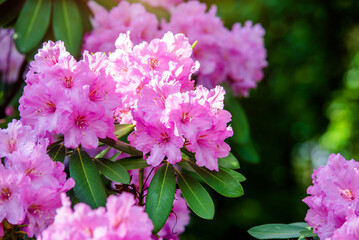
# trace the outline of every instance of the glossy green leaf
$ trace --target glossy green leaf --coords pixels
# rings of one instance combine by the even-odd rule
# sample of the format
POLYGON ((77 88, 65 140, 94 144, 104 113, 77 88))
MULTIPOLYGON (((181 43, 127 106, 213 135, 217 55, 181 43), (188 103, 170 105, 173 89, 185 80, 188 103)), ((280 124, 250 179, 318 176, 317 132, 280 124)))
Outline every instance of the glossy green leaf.
POLYGON ((49 150, 48 153, 49 155, 52 159, 54 161, 64 162, 66 151, 64 144, 59 144, 61 145, 57 145, 49 150))
POLYGON ((114 162, 107 159, 101 158, 99 159, 95 159, 95 163, 97 167, 97 168, 104 176, 113 181, 125 184, 129 184, 130 182, 130 177, 127 171, 118 161, 114 162))
POLYGON ((230 152, 229 151, 229 155, 227 157, 223 158, 219 158, 218 161, 219 166, 226 168, 232 169, 236 169, 240 168, 240 166, 238 161, 234 155, 230 152))
POLYGON ((238 182, 242 182, 246 180, 246 177, 245 177, 240 173, 234 170, 224 168, 220 168, 221 171, 224 171, 232 175, 238 182))
POLYGON ((114 132, 116 136, 118 139, 122 138, 122 137, 127 135, 131 132, 132 132, 135 126, 136 125, 128 124, 117 124, 119 125, 115 125, 115 130, 114 132))
POLYGON ((77 5, 74 0, 54 0, 53 24, 53 29, 56 40, 60 40, 64 41, 65 47, 73 56, 77 56, 79 52, 82 43, 83 33, 81 15, 77 5))
POLYGON ((25 53, 29 52, 39 44, 45 35, 50 22, 51 8, 51 0, 26 0, 25 4, 22 9, 16 22, 15 27, 15 31, 13 36, 16 46, 20 53, 25 53))
POLYGON ((298 232, 301 233, 299 234, 305 237, 314 237, 319 236, 315 233, 313 233, 313 230, 305 230, 298 232))
POLYGON ((85 202, 93 208, 96 208, 100 206, 104 206, 106 202, 107 196, 105 189, 95 164, 89 155, 84 151, 79 149, 75 149, 73 155, 71 156, 69 165, 70 169, 70 176, 74 179, 75 183, 74 191, 77 197, 81 202, 85 202))
POLYGON ((200 167, 196 164, 193 162, 188 160, 187 163, 208 185, 220 194, 227 197, 238 197, 243 195, 244 193, 243 189, 240 183, 230 174, 222 170, 218 171, 211 171, 204 167, 200 167))
POLYGON ((111 148, 112 147, 107 147, 107 148, 103 150, 94 157, 96 158, 103 158, 108 152, 111 148))
POLYGON ((153 233, 156 233, 162 228, 166 221, 171 211, 174 199, 175 192, 176 188, 176 183, 175 179, 174 170, 171 164, 168 163, 161 166, 156 172, 149 186, 146 198, 145 210, 148 214, 154 225, 153 233))
POLYGON ((108 160, 115 161, 122 152, 118 152, 112 156, 112 157, 108 160))
POLYGON ((194 178, 186 173, 182 173, 178 172, 177 175, 177 182, 181 190, 182 194, 186 201, 188 205, 192 210, 195 214, 202 218, 207 219, 213 219, 215 210, 214 205, 212 199, 208 193, 202 185, 194 178))
POLYGON ((114 139, 106 138, 104 139, 100 138, 99 141, 107 145, 107 146, 111 146, 111 147, 123 152, 128 153, 135 156, 143 156, 143 153, 135 148, 131 146, 130 145, 130 144, 117 140, 118 141, 112 140, 114 139))
POLYGON ((118 160, 127 170, 131 170, 144 168, 149 166, 146 162, 142 157, 127 157, 129 158, 125 158, 118 160))
POLYGON ((307 231, 308 229, 304 227, 300 226, 293 225, 287 224, 264 224, 266 225, 262 225, 254 227, 248 230, 248 233, 252 236, 258 239, 283 239, 294 238, 298 238, 301 236, 300 232, 303 231, 307 231))

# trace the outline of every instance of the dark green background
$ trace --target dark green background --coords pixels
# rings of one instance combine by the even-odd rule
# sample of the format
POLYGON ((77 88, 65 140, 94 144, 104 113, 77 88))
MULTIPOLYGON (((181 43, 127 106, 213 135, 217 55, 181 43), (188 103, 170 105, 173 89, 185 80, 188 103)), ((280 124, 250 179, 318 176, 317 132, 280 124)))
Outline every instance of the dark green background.
POLYGON ((287 223, 303 221, 307 210, 306 205, 301 201, 306 195, 306 188, 311 184, 312 162, 315 150, 321 148, 325 157, 331 152, 340 152, 348 159, 355 158, 359 160, 358 130, 359 126, 359 77, 355 55, 359 48, 359 1, 339 0, 296 0, 229 0, 227 1, 206 1, 210 4, 215 3, 218 7, 218 13, 229 28, 235 22, 245 23, 246 19, 261 24, 266 31, 265 39, 268 66, 265 70, 265 77, 256 90, 251 91, 249 99, 239 99, 246 112, 251 128, 251 135, 261 159, 260 164, 251 164, 241 160, 240 172, 248 178, 243 184, 245 195, 237 199, 224 198, 212 191, 210 195, 215 196, 216 213, 213 221, 206 221, 192 215, 192 222, 181 239, 254 239, 248 235, 247 230, 253 226, 269 223, 287 223), (350 133, 343 136, 343 129, 350 133), (349 69, 353 74, 347 74, 349 69))

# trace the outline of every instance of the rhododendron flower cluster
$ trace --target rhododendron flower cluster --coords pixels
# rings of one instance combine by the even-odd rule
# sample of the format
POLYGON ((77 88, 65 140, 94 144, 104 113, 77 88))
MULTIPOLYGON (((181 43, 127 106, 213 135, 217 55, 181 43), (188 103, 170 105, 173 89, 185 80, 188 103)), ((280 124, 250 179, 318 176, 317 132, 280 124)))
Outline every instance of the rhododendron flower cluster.
POLYGON ((115 83, 112 77, 106 70, 108 59, 104 53, 89 54, 86 50, 83 54, 83 59, 77 62, 65 49, 63 42, 59 41, 55 43, 50 41, 43 44, 43 48, 35 55, 35 60, 30 63, 30 69, 25 80, 27 84, 24 89, 23 96, 19 99, 20 104, 19 108, 21 119, 24 123, 31 125, 40 136, 44 136, 50 133, 63 134, 65 138, 65 147, 74 148, 80 144, 86 148, 96 148, 98 145, 98 137, 103 138, 108 137, 115 138, 114 129, 113 111, 116 106, 117 96, 115 92, 115 83))
POLYGON ((137 4, 129 5, 126 1, 121 1, 117 7, 115 7, 108 13, 104 9, 95 11, 94 30, 85 38, 84 49, 94 52, 99 51, 114 51, 113 44, 116 38, 116 34, 123 33, 130 30, 136 44, 143 40, 147 41, 168 31, 176 33, 183 33, 188 37, 191 44, 198 42, 194 49, 193 58, 199 61, 201 66, 198 72, 198 83, 203 85, 209 88, 213 88, 224 81, 228 83, 236 94, 248 96, 250 89, 256 87, 258 82, 263 78, 263 74, 262 69, 267 66, 266 57, 266 52, 263 41, 264 31, 262 27, 258 24, 254 25, 249 21, 242 25, 238 23, 234 24, 231 31, 224 27, 223 23, 220 18, 216 16, 216 7, 212 6, 208 12, 206 12, 207 5, 196 1, 184 2, 172 7, 168 7, 171 16, 169 23, 163 19, 159 24, 154 15, 146 12, 144 8, 137 4), (139 21, 143 25, 140 27, 134 27, 139 21), (142 17, 134 18, 140 11, 142 17), (122 14, 115 14, 122 11, 126 12, 122 14))
POLYGON ((1 48, 0 55, 0 79, 5 82, 9 83, 13 83, 17 80, 20 68, 24 60, 24 56, 18 52, 16 48, 12 37, 14 30, 12 29, 6 29, 0 28, 0 50, 1 48))
POLYGON ((313 185, 308 188, 307 193, 311 195, 302 200, 310 207, 305 219, 321 239, 357 239, 348 236, 359 236, 357 232, 358 221, 359 211, 358 213, 359 206, 358 202, 359 198, 359 162, 353 160, 347 161, 339 154, 331 154, 327 165, 319 168, 313 172, 313 185))
POLYGON ((53 222, 56 208, 61 207, 61 200, 60 195, 70 189, 74 186, 74 181, 70 178, 66 180, 66 173, 64 173, 64 165, 59 162, 55 162, 46 154, 46 148, 49 140, 37 138, 35 133, 30 126, 23 125, 20 121, 13 120, 6 129, 0 130, 0 157, 3 158, 3 163, 0 163, 0 223, 4 220, 13 225, 27 225, 22 229, 31 237, 37 235, 49 225, 53 222))
POLYGON ((134 47, 129 37, 129 33, 120 35, 116 43, 117 50, 110 55, 111 71, 117 83, 117 90, 123 100, 115 112, 120 123, 136 123, 135 131, 128 136, 131 145, 143 152, 148 164, 158 166, 166 158, 169 163, 174 164, 182 160, 181 148, 186 147, 189 151, 194 152, 199 166, 204 166, 211 170, 218 170, 218 158, 227 156, 231 148, 223 141, 233 134, 231 127, 226 125, 231 119, 230 113, 223 109, 224 89, 219 86, 211 90, 198 86, 195 90, 191 76, 199 66, 190 58, 192 50, 187 38, 182 34, 174 34, 167 32, 162 39, 154 39, 149 43, 145 42, 134 47), (146 153, 151 153, 147 158, 146 153))
POLYGON ((57 210, 57 214, 54 223, 42 233, 40 239, 45 240, 55 239, 70 240, 74 239, 78 240, 97 239, 128 240, 151 240, 153 225, 147 214, 142 207, 135 206, 135 201, 132 194, 127 193, 123 193, 118 196, 111 195, 107 200, 106 209, 102 207, 93 210, 87 205, 83 203, 79 203, 74 206, 74 210, 71 209, 71 201, 64 195, 62 195, 62 200, 63 206, 57 210))

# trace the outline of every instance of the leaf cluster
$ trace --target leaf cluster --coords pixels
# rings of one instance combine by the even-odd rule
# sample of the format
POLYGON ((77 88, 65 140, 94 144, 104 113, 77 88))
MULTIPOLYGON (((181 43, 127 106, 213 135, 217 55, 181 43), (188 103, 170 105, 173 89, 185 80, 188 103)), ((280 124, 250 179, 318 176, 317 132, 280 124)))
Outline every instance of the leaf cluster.
MULTIPOLYGON (((235 170, 240 167, 237 159, 230 153, 227 157, 219 159, 219 171, 211 171, 206 168, 198 166, 195 162, 195 157, 189 152, 184 149, 182 153, 182 161, 174 165, 170 164, 165 160, 156 170, 148 188, 144 188, 143 169, 149 166, 143 158, 143 154, 129 145, 129 144, 118 139, 123 139, 133 130, 134 125, 116 125, 115 132, 117 140, 109 139, 100 139, 101 142, 108 147, 102 151, 93 158, 84 150, 79 147, 75 149, 65 149, 62 139, 48 147, 48 152, 54 161, 59 161, 63 162, 68 155, 69 157, 69 175, 75 180, 76 184, 73 190, 72 202, 83 202, 95 208, 105 205, 107 197, 111 194, 120 193, 124 191, 132 193, 139 201, 139 205, 145 205, 145 210, 148 214, 154 225, 154 234, 158 232, 164 225, 171 212, 176 190, 180 189, 188 205, 197 216, 206 219, 213 219, 215 211, 213 200, 207 190, 203 185, 207 185, 220 194, 224 196, 233 198, 242 196, 244 192, 241 184, 246 178, 235 170), (115 161, 119 154, 108 159, 104 157, 109 151, 111 147, 132 156, 115 161), (131 183, 131 178, 128 171, 139 169, 140 179, 138 185, 131 183), (115 190, 110 187, 109 180, 118 183, 115 190), (143 203, 144 197, 146 197, 145 203, 143 203)), ((151 173, 156 169, 152 167, 151 173)))

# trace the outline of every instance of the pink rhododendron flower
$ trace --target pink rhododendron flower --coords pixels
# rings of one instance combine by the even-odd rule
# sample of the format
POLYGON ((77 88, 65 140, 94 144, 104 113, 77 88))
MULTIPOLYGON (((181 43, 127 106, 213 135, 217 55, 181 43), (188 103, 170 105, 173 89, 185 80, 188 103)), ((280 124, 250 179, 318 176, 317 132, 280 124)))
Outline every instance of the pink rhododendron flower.
POLYGON ((182 34, 173 35, 171 32, 167 32, 162 39, 155 39, 148 43, 144 42, 139 45, 134 46, 129 37, 129 33, 120 35, 116 43, 117 50, 110 57, 111 64, 110 68, 117 83, 117 91, 123 100, 115 111, 115 116, 120 123, 136 123, 135 131, 129 135, 128 139, 132 146, 143 152, 147 163, 157 167, 164 159, 173 164, 182 160, 180 149, 185 146, 189 151, 196 152, 197 164, 218 171, 218 157, 224 157, 228 155, 230 148, 223 140, 233 135, 232 130, 227 124, 231 119, 231 114, 223 109, 224 89, 220 87, 210 90, 200 86, 195 90, 191 77, 199 67, 191 58, 192 49, 186 37, 182 34))
POLYGON ((31 237, 38 234, 53 222, 56 208, 61 207, 60 194, 65 192, 72 188, 75 184, 72 178, 67 179, 63 164, 59 162, 53 162, 51 158, 47 155, 47 146, 49 142, 47 139, 36 138, 36 132, 29 126, 23 125, 20 121, 14 120, 8 124, 8 128, 0 130, 1 141, 0 144, 0 157, 4 159, 4 165, 0 162, 0 223, 5 219, 10 223, 14 225, 27 225, 21 229, 31 237))
POLYGON ((0 50, 1 48, 0 57, 0 79, 5 82, 12 83, 16 81, 18 77, 20 69, 25 57, 17 51, 12 37, 13 33, 13 29, 6 29, 0 28, 0 50))
POLYGON ((358 216, 359 176, 359 163, 354 160, 347 161, 339 154, 331 154, 327 165, 314 170, 313 177, 313 185, 308 188, 307 193, 311 195, 307 197, 303 200, 309 207, 305 220, 308 222, 308 225, 313 227, 313 231, 322 239, 330 238, 335 230, 339 228, 345 223, 347 218, 353 214, 358 216))
POLYGON ((65 146, 71 148, 75 148, 81 144, 86 148, 96 148, 98 145, 98 138, 115 138, 113 112, 118 105, 118 97, 115 91, 115 83, 111 74, 107 71, 108 61, 108 57, 104 53, 89 54, 86 50, 83 55, 83 59, 77 62, 66 50, 63 43, 59 41, 55 43, 50 41, 43 44, 43 48, 35 55, 35 61, 30 63, 30 69, 26 79, 27 84, 24 89, 23 96, 19 99, 20 104, 19 108, 21 119, 24 123, 31 125, 36 131, 38 136, 45 136, 49 134, 63 134, 65 137, 65 146))
POLYGON ((124 193, 119 196, 110 196, 107 201, 106 208, 101 207, 97 209, 93 210, 87 205, 83 203, 79 203, 74 206, 74 210, 71 209, 71 204, 68 197, 62 194, 62 202, 63 206, 57 210, 57 214, 54 223, 47 228, 42 234, 39 239, 45 240, 48 239, 61 239, 70 240, 74 239, 78 240, 97 239, 107 239, 120 240, 151 239, 153 225, 147 214, 142 207, 136 206, 132 195, 128 193, 124 193))
POLYGON ((341 227, 334 231, 334 232, 332 237, 327 239, 328 240, 354 240, 359 239, 359 217, 356 215, 354 214, 347 218, 347 220, 341 227))
MULTIPOLYGON (((234 24, 232 30, 225 28, 223 22, 216 14, 217 8, 213 5, 206 13, 207 5, 196 1, 184 2, 180 0, 141 0, 153 6, 166 8, 170 13, 170 19, 167 23, 163 18, 159 25, 154 15, 150 14, 139 4, 130 4, 125 1, 120 1, 119 5, 108 12, 104 9, 94 7, 95 18, 94 30, 84 39, 84 49, 94 52, 99 50, 107 52, 115 50, 114 44, 119 34, 130 31, 132 40, 136 44, 150 40, 168 31, 185 34, 189 39, 186 44, 190 47, 194 42, 198 42, 194 49, 192 57, 200 62, 201 68, 196 72, 198 84, 211 88, 223 82, 227 82, 232 88, 236 95, 248 96, 249 90, 256 87, 258 82, 263 78, 262 69, 267 66, 266 55, 263 38, 265 30, 258 24, 254 25, 249 21, 242 25, 238 23, 234 24), (140 26, 134 27, 139 22, 141 22, 140 26), (146 24, 141 23, 146 19, 146 24), (135 18, 140 12, 140 16, 135 18)), ((159 53, 166 49, 161 46, 165 41, 168 47, 171 41, 165 37, 160 41, 152 41, 149 46, 142 44, 138 51, 143 63, 149 63, 142 71, 148 69, 160 69, 167 64, 174 63, 168 56, 159 53)), ((133 47, 125 44, 120 48, 117 42, 117 51, 121 48, 122 58, 117 53, 118 62, 123 58, 127 58, 128 49, 133 47)), ((117 112, 126 114, 121 119, 131 120, 128 114, 130 108, 127 103, 117 112)), ((180 64, 177 75, 189 72, 185 69, 191 65, 180 64)), ((127 64, 122 64, 116 68, 122 71, 132 73, 127 64)), ((192 55, 192 48, 176 55, 186 57, 192 55)), ((174 45, 183 50, 189 48, 180 45, 174 41, 174 45)), ((168 35, 169 38, 178 35, 168 35)))

